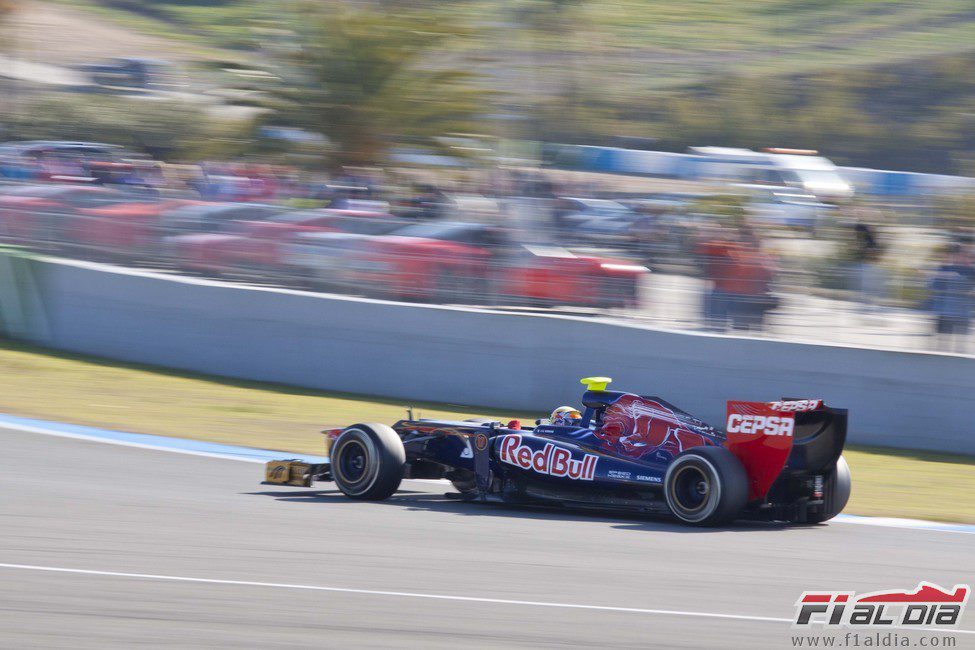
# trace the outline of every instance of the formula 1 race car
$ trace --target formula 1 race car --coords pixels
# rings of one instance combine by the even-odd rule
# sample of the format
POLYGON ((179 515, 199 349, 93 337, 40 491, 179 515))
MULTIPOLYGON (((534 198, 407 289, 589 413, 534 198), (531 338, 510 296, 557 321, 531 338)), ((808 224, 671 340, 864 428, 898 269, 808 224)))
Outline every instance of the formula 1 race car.
POLYGON ((608 390, 609 378, 594 377, 581 380, 587 385, 580 419, 569 424, 538 421, 534 427, 488 420, 446 421, 408 418, 392 425, 357 424, 341 429, 325 429, 328 462, 274 461, 267 464, 266 482, 310 487, 312 480, 332 480, 344 494, 353 499, 383 500, 396 492, 402 479, 448 479, 458 492, 447 496, 472 501, 546 505, 671 515, 688 524, 717 526, 738 519, 815 523, 831 519, 845 507, 851 491, 850 471, 841 454, 846 437, 847 410, 827 408, 820 399, 790 399, 773 402, 727 402, 726 432, 713 427, 659 398, 608 390))

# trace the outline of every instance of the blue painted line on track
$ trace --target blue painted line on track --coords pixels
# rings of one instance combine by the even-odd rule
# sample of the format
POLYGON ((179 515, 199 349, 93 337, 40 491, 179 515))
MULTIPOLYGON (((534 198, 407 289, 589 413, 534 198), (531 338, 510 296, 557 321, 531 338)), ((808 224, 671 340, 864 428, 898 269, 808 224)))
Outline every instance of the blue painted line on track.
POLYGON ((108 430, 86 426, 40 420, 4 414, 0 414, 0 426, 6 425, 14 428, 43 431, 56 435, 62 434, 68 437, 106 441, 120 444, 176 451, 260 462, 285 458, 300 458, 312 463, 320 463, 326 461, 326 457, 222 444, 181 438, 108 430))
POLYGON ((840 514, 833 521, 839 521, 844 523, 892 528, 899 528, 925 530, 971 534, 975 534, 975 525, 931 521, 923 520, 864 516, 848 514, 840 514))

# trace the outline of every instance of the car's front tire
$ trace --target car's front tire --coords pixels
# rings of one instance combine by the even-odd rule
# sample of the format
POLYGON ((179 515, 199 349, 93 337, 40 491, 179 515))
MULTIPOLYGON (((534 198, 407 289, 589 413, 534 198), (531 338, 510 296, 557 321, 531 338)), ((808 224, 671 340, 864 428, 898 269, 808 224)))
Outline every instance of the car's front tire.
POLYGON ((703 526, 716 526, 728 523, 736 519, 746 505, 748 493, 748 477, 740 461, 726 448, 709 446, 693 448, 677 456, 668 468, 664 480, 664 490, 667 504, 674 516, 684 523, 703 526))
POLYGON ((383 500, 395 493, 404 475, 405 451, 402 441, 393 429, 386 425, 374 423, 352 425, 343 431, 333 445, 330 452, 330 462, 332 477, 338 488, 349 498, 364 500, 383 500))

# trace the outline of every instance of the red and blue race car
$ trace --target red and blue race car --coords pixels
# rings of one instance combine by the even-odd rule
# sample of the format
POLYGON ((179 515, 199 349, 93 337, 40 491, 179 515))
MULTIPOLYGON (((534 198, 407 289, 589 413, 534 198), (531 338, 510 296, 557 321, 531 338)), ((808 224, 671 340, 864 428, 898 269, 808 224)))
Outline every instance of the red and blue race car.
POLYGON ((606 389, 610 379, 595 377, 582 380, 587 386, 577 420, 538 421, 534 427, 488 420, 446 421, 407 418, 390 426, 372 423, 325 430, 328 462, 274 461, 267 464, 266 482, 309 486, 313 480, 332 480, 350 499, 383 500, 396 493, 402 479, 448 479, 456 489, 452 497, 471 501, 547 505, 668 515, 688 524, 712 526, 743 519, 819 524, 837 515, 845 507, 851 491, 850 472, 842 454, 847 428, 847 410, 826 407, 820 399, 793 399, 770 402, 728 401, 725 431, 719 430, 662 399, 606 389))

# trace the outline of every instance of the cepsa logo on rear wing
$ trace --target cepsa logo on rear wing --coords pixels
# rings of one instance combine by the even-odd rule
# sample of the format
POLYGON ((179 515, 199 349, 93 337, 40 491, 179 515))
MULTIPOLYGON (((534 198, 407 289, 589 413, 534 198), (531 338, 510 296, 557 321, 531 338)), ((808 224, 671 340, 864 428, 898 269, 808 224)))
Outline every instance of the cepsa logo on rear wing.
POLYGON ((730 413, 727 419, 727 432, 732 433, 792 436, 794 428, 794 418, 791 414, 785 415, 772 415, 752 414, 730 413))
POLYGON ((727 410, 726 431, 732 434, 762 434, 770 436, 793 436, 795 413, 816 410, 822 406, 822 399, 805 399, 773 402, 751 402, 729 401, 727 410))
POLYGON ((816 410, 822 407, 823 403, 823 399, 803 399, 801 400, 789 400, 770 402, 767 405, 773 410, 781 412, 802 412, 816 410))

